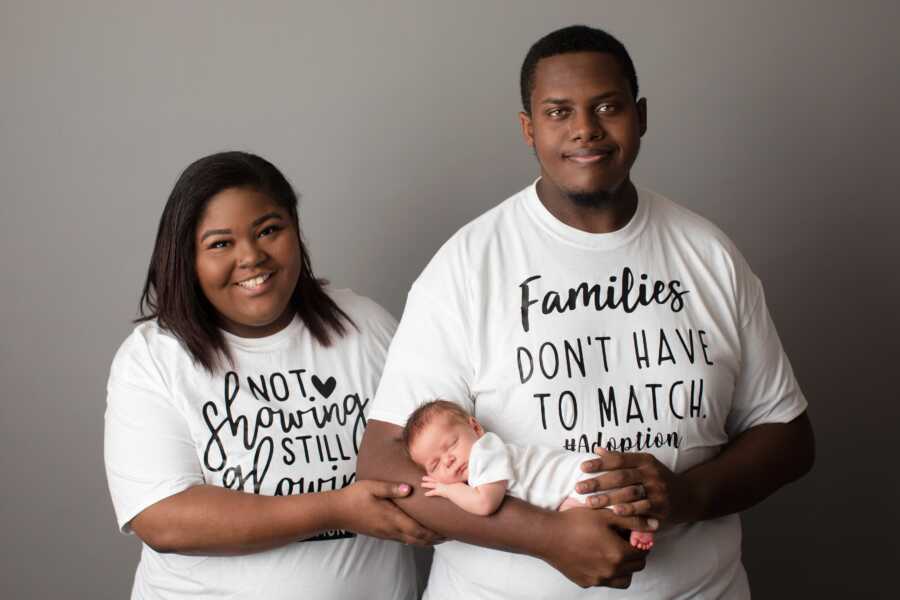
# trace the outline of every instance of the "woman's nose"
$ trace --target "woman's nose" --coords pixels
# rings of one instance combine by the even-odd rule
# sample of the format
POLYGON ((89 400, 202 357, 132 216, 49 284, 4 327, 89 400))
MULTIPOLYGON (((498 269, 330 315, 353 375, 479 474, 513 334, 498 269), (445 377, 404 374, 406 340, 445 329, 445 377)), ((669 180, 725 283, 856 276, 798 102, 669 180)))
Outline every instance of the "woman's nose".
POLYGON ((253 268, 263 263, 266 259, 266 255, 259 246, 257 243, 249 242, 242 245, 239 257, 239 266, 245 268, 253 268))

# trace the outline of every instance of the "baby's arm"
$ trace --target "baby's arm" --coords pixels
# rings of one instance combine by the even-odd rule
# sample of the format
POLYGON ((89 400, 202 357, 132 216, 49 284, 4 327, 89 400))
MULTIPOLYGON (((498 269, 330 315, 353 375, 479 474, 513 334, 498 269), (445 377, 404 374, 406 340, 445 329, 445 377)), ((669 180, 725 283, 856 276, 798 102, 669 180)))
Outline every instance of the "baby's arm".
POLYGON ((464 483, 443 484, 426 475, 422 481, 422 487, 427 488, 426 496, 438 496, 446 498, 462 509, 473 514, 484 516, 494 513, 499 507, 506 493, 508 482, 504 480, 480 485, 476 487, 472 487, 464 483))

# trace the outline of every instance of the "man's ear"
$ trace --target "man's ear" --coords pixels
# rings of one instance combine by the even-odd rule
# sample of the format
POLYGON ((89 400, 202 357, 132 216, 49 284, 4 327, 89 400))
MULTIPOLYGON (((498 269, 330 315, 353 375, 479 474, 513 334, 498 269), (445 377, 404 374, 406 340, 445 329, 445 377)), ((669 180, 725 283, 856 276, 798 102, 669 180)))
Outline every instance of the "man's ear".
POLYGON ((642 98, 637 101, 637 106, 639 122, 639 128, 640 136, 643 137, 647 130, 647 102, 646 98, 642 98))
POLYGON ((522 110, 519 115, 520 124, 524 140, 529 147, 534 147, 533 124, 530 115, 522 110))

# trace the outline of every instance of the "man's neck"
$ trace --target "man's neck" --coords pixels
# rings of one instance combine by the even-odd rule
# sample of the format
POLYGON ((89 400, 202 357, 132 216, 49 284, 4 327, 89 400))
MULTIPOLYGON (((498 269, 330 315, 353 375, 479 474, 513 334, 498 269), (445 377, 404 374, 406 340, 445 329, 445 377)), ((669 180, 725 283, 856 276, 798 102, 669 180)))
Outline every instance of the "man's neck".
POLYGON ((626 179, 607 199, 596 205, 585 205, 577 203, 543 177, 538 182, 536 188, 540 201, 555 218, 569 226, 590 233, 610 233, 618 230, 627 225, 636 212, 637 204, 637 191, 630 179, 626 179))

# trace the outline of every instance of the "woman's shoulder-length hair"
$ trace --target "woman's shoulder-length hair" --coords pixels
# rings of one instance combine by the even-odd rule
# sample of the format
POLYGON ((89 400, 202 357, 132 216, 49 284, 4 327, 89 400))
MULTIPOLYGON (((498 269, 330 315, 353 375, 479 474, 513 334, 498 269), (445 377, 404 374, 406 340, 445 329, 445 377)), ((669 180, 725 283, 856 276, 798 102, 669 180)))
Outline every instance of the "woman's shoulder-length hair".
POLYGON ((211 373, 221 366, 223 359, 231 363, 231 356, 214 308, 201 290, 195 267, 196 247, 195 230, 209 200, 224 189, 247 187, 266 195, 288 212, 296 227, 302 262, 301 272, 291 299, 291 305, 316 341, 324 346, 330 346, 335 335, 341 338, 347 331, 347 325, 356 326, 350 318, 324 290, 325 281, 315 277, 299 225, 297 195, 288 181, 274 165, 259 156, 245 152, 229 151, 206 156, 189 165, 179 177, 169 197, 160 220, 155 243, 139 306, 139 322, 156 319, 159 325, 180 339, 196 363, 211 373))

